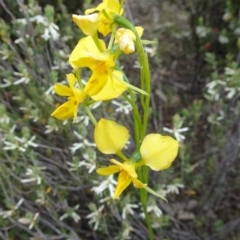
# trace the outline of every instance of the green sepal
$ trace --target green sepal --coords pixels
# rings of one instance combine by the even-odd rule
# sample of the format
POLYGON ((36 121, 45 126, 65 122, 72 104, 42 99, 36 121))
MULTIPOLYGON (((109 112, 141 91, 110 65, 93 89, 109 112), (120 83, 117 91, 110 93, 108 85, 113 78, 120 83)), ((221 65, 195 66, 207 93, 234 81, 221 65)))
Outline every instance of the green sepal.
POLYGON ((136 163, 139 163, 137 162, 141 161, 141 155, 140 151, 136 150, 132 155, 130 158, 130 160, 136 163))
POLYGON ((130 21, 125 18, 115 14, 114 13, 113 18, 115 23, 127 29, 129 29, 136 35, 138 35, 135 28, 130 21))
POLYGON ((150 188, 149 188, 147 185, 144 189, 155 196, 161 199, 166 201, 167 202, 168 202, 167 199, 162 196, 155 191, 150 188))

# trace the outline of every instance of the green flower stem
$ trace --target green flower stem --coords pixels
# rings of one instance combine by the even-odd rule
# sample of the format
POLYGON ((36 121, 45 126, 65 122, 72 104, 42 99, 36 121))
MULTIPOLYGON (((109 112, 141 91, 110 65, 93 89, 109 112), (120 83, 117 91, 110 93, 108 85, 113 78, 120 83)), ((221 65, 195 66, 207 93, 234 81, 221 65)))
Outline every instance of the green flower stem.
MULTIPOLYGON (((149 240, 154 240, 153 229, 152 230, 151 220, 147 211, 147 191, 143 188, 141 188, 140 191, 140 197, 143 209, 144 210, 145 220, 147 224, 148 230, 149 240)), ((138 176, 144 184, 148 182, 148 170, 147 166, 143 166, 140 168, 138 168, 138 176)))
POLYGON ((75 71, 75 75, 77 79, 77 81, 81 89, 84 89, 84 87, 81 81, 80 72, 80 68, 76 68, 75 71))
POLYGON ((115 154, 123 160, 126 161, 128 161, 128 158, 120 151, 115 154))
MULTIPOLYGON (((96 126, 97 122, 90 109, 87 104, 86 102, 84 105, 83 103, 86 112, 87 112, 88 115, 90 119, 94 126, 96 126)), ((75 68, 75 73, 78 83, 80 87, 81 88, 83 89, 84 87, 81 81, 80 73, 80 69, 78 67, 76 70, 75 68)))
POLYGON ((104 50, 98 37, 98 35, 96 31, 95 34, 92 35, 92 37, 96 45, 100 52, 104 52, 104 50))
POLYGON ((90 108, 84 105, 85 110, 87 113, 90 119, 94 126, 98 125, 97 124, 97 122, 90 109, 88 109, 90 108))
MULTIPOLYGON (((108 48, 108 50, 111 49, 111 48, 113 44, 115 39, 115 35, 112 33, 111 36, 108 46, 107 50, 108 48)), ((111 31, 114 32, 115 32, 117 27, 116 24, 114 27, 113 25, 113 30, 111 31)))
POLYGON ((142 141, 146 133, 148 121, 149 114, 149 110, 150 98, 151 88, 150 73, 148 59, 147 55, 144 50, 140 39, 138 35, 136 33, 136 46, 139 58, 140 65, 141 67, 141 88, 149 95, 141 95, 141 102, 143 105, 143 111, 144 109, 143 118, 143 126, 141 134, 141 141, 142 141))
MULTIPOLYGON (((114 15, 114 21, 119 25, 131 30, 135 35, 136 39, 136 41, 135 42, 141 68, 140 70, 141 72, 141 84, 140 84, 142 91, 146 92, 148 94, 141 94, 140 99, 141 104, 143 108, 143 125, 139 131, 140 131, 140 137, 139 142, 137 138, 136 141, 140 144, 145 136, 146 133, 149 114, 150 95, 151 91, 150 72, 148 60, 141 41, 135 28, 128 20, 120 16, 116 15, 114 15)), ((149 233, 149 240, 153 240, 153 232, 150 220, 150 218, 147 212, 147 193, 145 189, 141 189, 140 192, 140 196, 142 205, 144 210, 146 222, 148 227, 149 233)), ((147 180, 148 178, 148 172, 149 171, 144 168, 148 168, 145 166, 140 167, 142 168, 138 168, 138 174, 140 181, 147 180), (141 171, 141 169, 144 169, 144 170, 141 171)), ((134 121, 135 126, 137 122, 138 121, 134 121)))
MULTIPOLYGON (((148 123, 148 119, 150 114, 149 112, 150 100, 151 87, 150 78, 150 74, 149 70, 145 72, 146 86, 146 92, 150 94, 147 96, 145 96, 144 109, 143 130, 142 128, 142 137, 143 139, 146 133, 148 123)), ((143 69, 149 69, 149 66, 147 54, 145 52, 144 59, 145 60, 144 62, 143 69)))
MULTIPOLYGON (((135 29, 134 28, 134 32, 136 37, 136 47, 138 54, 140 64, 141 68, 141 88, 145 91, 146 91, 148 95, 142 95, 141 93, 141 103, 143 107, 143 125, 141 130, 140 141, 142 142, 143 138, 145 137, 147 128, 149 113, 150 98, 151 90, 150 71, 148 59, 147 55, 144 50, 142 43, 135 29)), ((149 239, 152 240, 154 239, 153 235, 153 231, 150 218, 148 213, 147 210, 147 191, 144 189, 140 189, 140 197, 144 212, 145 216, 145 218, 148 228, 149 239)), ((140 175, 139 176, 140 182, 141 180, 144 184, 148 182, 148 167, 146 166, 142 166, 139 171, 140 175)))
POLYGON ((136 147, 138 151, 140 148, 140 135, 142 127, 142 124, 139 112, 137 106, 135 102, 133 91, 130 89, 128 89, 131 99, 128 99, 130 98, 125 95, 127 94, 123 94, 123 97, 129 102, 133 109, 134 128, 135 136, 136 147))

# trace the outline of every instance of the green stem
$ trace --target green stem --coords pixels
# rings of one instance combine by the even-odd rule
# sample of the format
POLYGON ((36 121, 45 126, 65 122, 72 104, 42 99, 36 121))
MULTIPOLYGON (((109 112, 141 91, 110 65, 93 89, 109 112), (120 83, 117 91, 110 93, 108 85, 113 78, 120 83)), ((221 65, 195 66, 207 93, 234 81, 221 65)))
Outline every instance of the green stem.
POLYGON ((92 37, 96 45, 100 52, 104 52, 104 50, 98 37, 97 31, 93 36, 92 34, 92 37))
MULTIPOLYGON (((143 124, 141 130, 140 141, 142 142, 146 134, 147 127, 149 115, 150 96, 151 90, 150 72, 149 65, 147 55, 144 50, 143 46, 139 37, 136 31, 135 30, 136 42, 136 47, 138 54, 140 64, 141 68, 141 88, 149 95, 145 95, 141 94, 141 98, 140 100, 143 107, 143 124)), ((145 189, 141 189, 140 192, 140 197, 144 212, 145 216, 146 223, 148 228, 149 239, 152 240, 154 239, 153 235, 153 231, 150 218, 148 213, 147 210, 147 192, 145 189)), ((148 179, 148 167, 146 166, 142 166, 139 171, 140 175, 139 178, 141 182, 147 183, 148 179)))
MULTIPOLYGON (((152 230, 151 220, 147 211, 147 191, 143 188, 141 188, 140 191, 140 197, 143 209, 144 210, 145 220, 147 224, 148 230, 149 240, 154 240, 153 229, 152 230)), ((141 179, 143 183, 147 183, 148 181, 148 170, 147 166, 142 166, 142 167, 138 169, 138 173, 139 179, 141 179)))
MULTIPOLYGON (((95 118, 87 105, 88 104, 84 104, 84 107, 89 117, 89 119, 90 119, 94 126, 96 126, 97 122, 95 118)), ((84 87, 81 81, 80 74, 80 70, 78 67, 76 70, 75 68, 75 73, 78 83, 80 87, 81 88, 83 89, 84 87)))
POLYGON ((115 154, 123 160, 126 161, 128 161, 128 158, 120 151, 115 154))
MULTIPOLYGON (((150 95, 145 96, 144 109, 143 124, 142 133, 142 137, 143 139, 146 133, 147 128, 148 120, 150 114, 149 111, 150 99, 151 87, 150 78, 150 74, 149 70, 145 72, 145 78, 146 88, 146 92, 150 95)), ((145 59, 143 69, 149 69, 149 65, 148 60, 146 52, 144 58, 145 59)))
MULTIPOLYGON (((111 49, 112 45, 113 45, 115 37, 113 33, 112 32, 111 37, 108 45, 108 49, 111 49)), ((113 32, 117 31, 116 30, 116 27, 113 27, 113 32)))
POLYGON ((141 139, 142 141, 146 133, 147 126, 149 114, 149 110, 150 98, 151 88, 150 73, 148 60, 147 55, 144 51, 143 46, 140 39, 138 35, 136 35, 136 47, 138 52, 139 60, 141 68, 141 88, 149 95, 141 95, 141 102, 143 106, 144 113, 143 120, 143 126, 141 134, 141 139))
POLYGON ((123 94, 123 97, 129 102, 133 109, 134 128, 135 136, 136 147, 138 151, 140 148, 140 135, 142 127, 142 124, 139 112, 137 106, 135 102, 133 91, 130 89, 128 89, 131 99, 125 94, 123 94))
MULTIPOLYGON (((135 42, 141 68, 140 67, 141 75, 141 87, 142 91, 146 92, 148 94, 141 94, 140 99, 143 109, 143 125, 140 130, 140 135, 139 142, 137 138, 136 141, 137 143, 137 140, 139 145, 140 144, 145 136, 146 133, 149 114, 150 95, 151 91, 150 72, 148 60, 141 41, 136 30, 132 24, 131 22, 130 22, 126 19, 120 16, 116 15, 114 15, 114 22, 121 26, 125 27, 125 28, 129 29, 135 34, 136 40, 135 42)), ((145 189, 141 189, 140 192, 140 196, 145 215, 146 221, 148 227, 149 233, 149 240, 153 240, 153 232, 150 220, 150 218, 147 212, 147 193, 145 189)), ((142 167, 138 169, 139 179, 140 181, 149 179, 148 178, 148 170, 145 170, 146 166, 142 166, 142 167), (141 169, 144 169, 142 174, 141 169)), ((134 121, 135 126, 137 123, 137 121, 134 121)))
POLYGON ((77 81, 81 89, 85 88, 84 87, 81 81, 80 72, 80 68, 76 68, 75 71, 75 75, 77 79, 77 81))
POLYGON ((87 113, 90 119, 94 126, 98 125, 97 124, 97 122, 90 109, 88 108, 90 107, 84 106, 87 113))

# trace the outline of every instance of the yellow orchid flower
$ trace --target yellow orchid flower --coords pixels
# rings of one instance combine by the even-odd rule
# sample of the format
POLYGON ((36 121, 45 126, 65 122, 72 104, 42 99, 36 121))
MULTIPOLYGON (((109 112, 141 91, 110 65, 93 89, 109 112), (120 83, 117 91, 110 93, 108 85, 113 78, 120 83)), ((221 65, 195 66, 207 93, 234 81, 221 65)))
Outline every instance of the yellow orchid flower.
MULTIPOLYGON (((178 152, 178 142, 170 136, 163 136, 159 134, 149 134, 145 136, 140 148, 141 160, 137 165, 140 166, 145 165, 149 166, 153 170, 158 171, 169 168, 176 157, 178 152)), ((94 131, 94 139, 98 149, 105 154, 116 154, 120 152, 126 144, 129 138, 128 130, 124 126, 120 125, 113 121, 105 119, 101 119, 97 124, 94 131)))
POLYGON ((76 79, 73 73, 67 75, 67 78, 69 86, 63 85, 58 83, 54 85, 54 90, 58 95, 68 97, 68 101, 59 106, 51 115, 52 116, 58 119, 63 120, 68 119, 72 117, 74 117, 74 121, 75 121, 79 104, 84 101, 87 97, 87 94, 81 89, 75 87, 76 79))
POLYGON ((98 20, 99 18, 98 27, 98 31, 104 35, 102 36, 106 36, 111 30, 111 24, 114 22, 113 19, 112 15, 115 14, 122 15, 123 13, 123 9, 122 9, 118 0, 102 0, 104 1, 95 8, 86 10, 85 13, 86 15, 90 14, 94 12, 98 12, 98 20))
POLYGON ((145 188, 146 190, 161 198, 163 197, 159 195, 154 191, 138 180, 137 179, 137 175, 134 169, 143 165, 147 165, 153 170, 157 171, 162 170, 167 168, 171 165, 175 158, 178 152, 178 142, 171 137, 167 136, 163 136, 159 134, 148 134, 144 139, 140 148, 140 154, 141 156, 138 162, 133 159, 128 159, 120 152, 124 147, 129 139, 129 135, 128 130, 124 126, 120 125, 113 121, 105 119, 101 119, 95 127, 94 132, 94 140, 99 151, 105 154, 116 154, 119 156, 124 156, 125 163, 120 163, 113 159, 109 160, 116 165, 111 165, 105 168, 100 168, 96 171, 102 175, 108 175, 116 173, 120 171, 117 188, 114 196, 118 198, 124 189, 133 181, 135 187, 145 188))
POLYGON ((103 53, 100 52, 92 38, 93 37, 88 36, 80 40, 70 56, 69 61, 74 68, 81 67, 79 68, 86 67, 91 68, 92 74, 85 87, 84 92, 88 95, 95 100, 107 100, 119 97, 127 88, 128 84, 123 81, 123 73, 117 70, 113 69, 115 65, 115 56, 111 53, 106 50, 105 44, 101 39, 100 42, 101 46, 104 51, 103 53))
MULTIPOLYGON (((134 52, 135 50, 135 45, 134 43, 136 39, 136 37, 135 35, 131 30, 123 28, 119 28, 116 32, 115 39, 118 44, 119 44, 119 48, 126 54, 129 54, 134 52)), ((141 27, 135 27, 136 30, 138 34, 139 38, 141 38, 144 29, 141 27)))
POLYGON ((109 165, 108 167, 100 168, 97 169, 97 173, 105 176, 120 172, 118 178, 118 183, 114 194, 113 199, 117 199, 125 189, 129 186, 132 181, 133 183, 135 188, 145 188, 146 184, 144 184, 140 181, 137 178, 137 174, 135 170, 136 166, 135 163, 129 161, 122 163, 121 163, 114 159, 112 159, 109 161, 113 163, 116 165, 109 165))

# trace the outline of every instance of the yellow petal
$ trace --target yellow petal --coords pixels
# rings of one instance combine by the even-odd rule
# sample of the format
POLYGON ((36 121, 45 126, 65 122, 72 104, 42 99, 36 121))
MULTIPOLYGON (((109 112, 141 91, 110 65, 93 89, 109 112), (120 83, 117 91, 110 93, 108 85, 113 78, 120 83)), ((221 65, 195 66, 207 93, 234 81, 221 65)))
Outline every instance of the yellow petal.
POLYGON ((108 79, 104 87, 95 95, 91 95, 91 98, 95 100, 96 101, 101 101, 113 99, 118 97, 127 89, 127 85, 122 82, 120 82, 115 78, 117 77, 122 79, 123 77, 123 76, 122 72, 116 70, 114 71, 113 72, 113 77, 112 81, 108 75, 108 79))
POLYGON ((159 134, 148 134, 144 139, 140 148, 141 155, 145 165, 149 166, 152 170, 158 171, 161 170, 166 169, 171 166, 172 163, 176 157, 178 152, 178 143, 176 140, 169 136, 163 136, 159 134))
POLYGON ((74 88, 73 90, 74 96, 78 104, 82 103, 87 97, 87 94, 85 93, 84 92, 82 89, 74 88))
POLYGON ((113 198, 115 199, 119 198, 119 197, 124 190, 129 186, 131 182, 131 177, 126 173, 128 172, 122 171, 119 174, 118 178, 118 182, 113 198))
POLYGON ((76 79, 73 73, 68 74, 66 75, 67 77, 68 83, 71 90, 73 90, 74 87, 77 80, 76 79))
POLYGON ((135 178, 133 178, 131 179, 133 183, 135 188, 144 188, 148 185, 147 184, 143 184, 142 182, 135 178))
POLYGON ((129 162, 127 161, 123 163, 122 166, 123 170, 127 172, 129 176, 134 177, 132 178, 137 178, 137 174, 135 170, 135 163, 129 162))
POLYGON ((94 130, 94 139, 98 149, 103 153, 107 154, 111 154, 116 153, 122 149, 128 141, 129 135, 128 131, 125 127, 120 125, 113 121, 105 119, 102 118, 97 124, 94 130))
MULTIPOLYGON (((95 43, 91 36, 87 36, 89 37, 82 38, 78 43, 71 54, 69 60, 70 64, 73 64, 74 66, 81 67, 86 67, 93 68, 98 61, 98 58, 97 58, 101 53, 95 44, 95 43)), ((102 47, 102 49, 106 50, 106 48, 105 44, 103 40, 99 40, 100 43, 102 47)))
POLYGON ((136 27, 135 28, 138 34, 139 38, 141 38, 143 34, 144 29, 142 28, 144 27, 138 26, 136 27))
POLYGON ((89 14, 94 12, 97 11, 102 11, 104 9, 107 11, 112 11, 110 12, 118 13, 120 7, 119 2, 118 0, 103 0, 103 3, 100 3, 96 8, 88 9, 85 11, 85 14, 89 14))
MULTIPOLYGON (((135 28, 137 33, 140 39, 142 37, 144 29, 142 28, 144 27, 138 26, 136 27, 135 28)), ((126 30, 134 41, 136 40, 136 36, 135 35, 131 30, 128 29, 126 30)))
POLYGON ((82 15, 72 15, 73 20, 83 32, 84 34, 92 36, 96 33, 98 26, 98 14, 96 13, 88 15, 86 15, 80 16, 82 15))
MULTIPOLYGON (((136 40, 136 36, 135 35, 131 30, 123 28, 119 28, 116 32, 115 38, 117 43, 119 44, 119 48, 126 54, 129 54, 135 51, 135 45, 134 41, 136 40)), ((143 32, 143 28, 138 26, 139 27, 135 27, 135 28, 137 32, 139 37, 141 37, 143 32)))
POLYGON ((106 18, 103 14, 104 13, 100 13, 99 16, 100 21, 99 23, 98 30, 105 38, 111 31, 111 27, 112 21, 106 18))
POLYGON ((101 73, 97 74, 93 73, 91 77, 88 81, 85 87, 84 91, 87 95, 91 96, 96 95, 104 88, 108 80, 108 75, 107 73, 99 74, 101 73))
POLYGON ((137 178, 137 174, 135 170, 135 168, 136 164, 132 162, 128 161, 124 162, 125 163, 120 163, 120 162, 114 159, 111 159, 110 162, 114 163, 114 164, 119 166, 121 170, 123 170, 127 172, 130 177, 137 178))
POLYGON ((135 51, 135 47, 133 39, 129 33, 129 32, 133 34, 134 37, 134 35, 131 31, 127 31, 127 29, 121 28, 119 28, 116 33, 115 37, 117 44, 118 42, 119 47, 125 54, 129 54, 135 51))
POLYGON ((115 165, 110 165, 108 167, 100 168, 99 168, 96 170, 98 174, 106 176, 109 175, 116 173, 120 171, 120 167, 115 165))
POLYGON ((77 110, 77 106, 79 105, 75 105, 72 101, 68 101, 58 107, 58 108, 50 115, 58 119, 63 120, 64 120, 74 117, 75 114, 76 116, 77 110))
POLYGON ((61 96, 72 96, 73 94, 72 90, 68 87, 68 86, 57 83, 56 83, 53 88, 56 93, 61 96))

